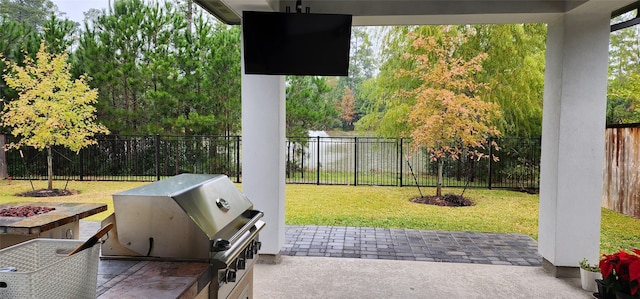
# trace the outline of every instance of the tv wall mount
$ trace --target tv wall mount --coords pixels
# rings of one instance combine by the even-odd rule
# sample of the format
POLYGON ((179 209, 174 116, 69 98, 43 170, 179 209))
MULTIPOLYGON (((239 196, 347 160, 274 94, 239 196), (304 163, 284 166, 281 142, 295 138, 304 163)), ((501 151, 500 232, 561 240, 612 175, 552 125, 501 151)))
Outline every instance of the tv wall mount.
MULTIPOLYGON (((302 1, 300 0, 296 0, 296 13, 302 13, 302 1)), ((309 14, 310 12, 310 7, 306 7, 305 9, 305 13, 309 14)), ((291 12, 290 7, 291 6, 286 6, 286 12, 289 13, 291 12)))

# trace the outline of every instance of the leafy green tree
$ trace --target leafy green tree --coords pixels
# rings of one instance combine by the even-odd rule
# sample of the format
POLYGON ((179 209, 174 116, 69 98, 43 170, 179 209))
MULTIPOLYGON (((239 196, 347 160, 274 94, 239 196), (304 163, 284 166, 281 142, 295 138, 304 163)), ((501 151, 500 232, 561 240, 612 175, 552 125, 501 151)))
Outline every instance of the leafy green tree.
POLYGON ((341 77, 341 79, 348 80, 348 86, 353 90, 365 80, 372 77, 375 71, 376 63, 371 41, 369 36, 369 32, 365 29, 367 27, 353 27, 352 30, 350 53, 350 58, 349 73, 348 77, 341 77))
MULTIPOLYGON (((377 67, 377 60, 373 48, 373 44, 370 38, 370 33, 374 30, 364 27, 353 27, 352 31, 350 49, 349 74, 345 77, 334 77, 329 80, 336 80, 335 84, 331 83, 331 91, 327 94, 335 100, 336 105, 340 106, 344 95, 344 90, 348 87, 354 98, 354 118, 350 123, 355 122, 366 113, 364 106, 367 101, 365 97, 369 93, 362 93, 362 84, 373 77, 377 67)), ((337 121, 337 125, 342 124, 342 129, 353 130, 352 124, 345 126, 343 122, 337 121)))
POLYGON ((46 22, 47 18, 57 10, 57 7, 49 0, 0 0, 0 16, 3 16, 10 20, 28 24, 35 28, 39 28, 46 22))
POLYGON ((607 124, 616 124, 635 123, 640 122, 640 73, 633 72, 613 80, 610 80, 608 88, 607 111, 607 124))
POLYGON ((326 77, 302 76, 287 76, 286 101, 286 136, 302 137, 308 135, 308 130, 316 130, 325 129, 329 124, 330 116, 335 115, 335 107, 333 103, 323 96, 329 90, 326 77))
POLYGON ((503 112, 503 117, 495 124, 505 135, 523 137, 536 137, 541 135, 542 125, 542 111, 546 40, 546 26, 542 24, 493 24, 489 25, 459 26, 458 30, 462 32, 469 31, 467 40, 461 47, 458 54, 468 59, 482 52, 487 53, 488 57, 482 63, 483 71, 478 74, 478 81, 487 83, 489 88, 482 96, 484 100, 499 104, 503 112))
MULTIPOLYGON (((612 32, 610 36, 610 57, 609 61, 610 77, 615 80, 619 80, 623 79, 625 75, 640 72, 640 41, 638 37, 640 34, 640 28, 634 26, 612 32)), ((625 16, 621 16, 615 20, 620 20, 625 18, 625 16)))
POLYGON ((363 82, 361 93, 365 94, 360 96, 364 98, 362 105, 363 114, 361 118, 353 124, 356 131, 377 131, 380 127, 381 119, 386 112, 386 105, 387 101, 383 99, 388 98, 388 90, 381 88, 379 82, 379 77, 375 77, 363 82))
MULTIPOLYGON (((633 26, 613 32, 610 38, 609 79, 608 86, 607 109, 607 124, 633 123, 640 122, 640 37, 640 28, 633 26)), ((624 15, 616 18, 616 21, 627 19, 631 16, 624 15)))
POLYGON ((415 103, 411 107, 406 119, 414 149, 423 148, 430 154, 430 159, 436 162, 438 167, 437 187, 436 196, 441 197, 444 158, 448 157, 456 160, 462 157, 482 158, 486 156, 476 149, 483 148, 490 136, 499 136, 501 132, 491 123, 502 116, 499 105, 481 100, 479 94, 488 87, 483 83, 477 82, 476 76, 482 69, 482 61, 487 58, 487 53, 481 53, 468 60, 455 56, 455 50, 465 42, 466 35, 444 26, 441 37, 425 36, 418 33, 409 33, 412 47, 417 51, 413 54, 408 54, 403 57, 415 63, 415 69, 398 69, 398 77, 417 81, 421 83, 415 88, 400 92, 400 96, 414 99, 415 103))
POLYGON ((3 58, 3 62, 8 65, 9 72, 3 75, 4 80, 12 88, 20 92, 20 97, 6 105, 0 118, 0 125, 12 127, 11 134, 20 140, 16 142, 8 144, 4 148, 19 148, 26 145, 39 150, 47 150, 48 178, 48 189, 52 189, 53 170, 52 165, 52 147, 58 145, 64 146, 74 151, 78 151, 82 148, 95 143, 92 138, 94 134, 108 133, 108 129, 102 125, 95 123, 95 109, 92 105, 97 101, 97 91, 87 85, 85 75, 74 80, 71 76, 67 53, 54 55, 49 54, 43 41, 34 61, 28 57, 22 67, 3 58))

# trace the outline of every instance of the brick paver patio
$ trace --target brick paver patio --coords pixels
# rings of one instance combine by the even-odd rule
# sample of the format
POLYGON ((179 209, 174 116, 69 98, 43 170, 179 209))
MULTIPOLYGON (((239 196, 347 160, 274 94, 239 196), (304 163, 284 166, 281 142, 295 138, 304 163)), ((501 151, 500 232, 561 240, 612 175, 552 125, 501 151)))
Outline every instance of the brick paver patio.
POLYGON ((527 235, 517 234, 462 232, 432 231, 426 230, 317 226, 286 226, 285 243, 282 251, 282 255, 298 256, 335 257, 427 261, 530 266, 541 266, 541 256, 537 253, 537 242, 527 235))

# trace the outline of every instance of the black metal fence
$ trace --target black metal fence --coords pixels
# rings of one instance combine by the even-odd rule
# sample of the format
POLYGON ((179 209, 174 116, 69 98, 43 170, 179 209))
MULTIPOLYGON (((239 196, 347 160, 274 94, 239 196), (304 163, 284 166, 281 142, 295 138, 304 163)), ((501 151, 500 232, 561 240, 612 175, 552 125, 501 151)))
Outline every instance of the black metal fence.
MULTIPOLYGON (((435 186, 437 179, 437 164, 429 159, 429 154, 423 149, 413 150, 411 140, 402 138, 394 139, 363 137, 303 137, 287 139, 286 179, 288 183, 397 186, 435 186)), ((530 190, 539 188, 540 139, 504 138, 496 141, 499 148, 490 146, 491 142, 485 147, 484 154, 498 157, 497 161, 490 159, 473 159, 445 160, 443 185, 449 187, 463 187, 504 188, 530 190)))
MULTIPOLYGON (((110 136, 97 138, 98 143, 76 153, 62 148, 54 148, 54 174, 56 179, 128 181, 151 181, 182 173, 224 173, 237 182, 241 182, 241 138, 237 136, 110 136)), ((436 186, 437 165, 429 159, 429 154, 423 150, 412 150, 411 140, 367 137, 289 137, 286 144, 286 183, 397 186, 436 186)), ((456 187, 505 188, 526 190, 539 189, 540 139, 503 138, 496 141, 499 147, 485 146, 485 153, 497 156, 500 160, 486 159, 474 159, 444 160, 444 187, 456 187)), ((46 179, 46 153, 24 147, 21 151, 8 151, 7 156, 9 175, 16 179, 46 179)))
MULTIPOLYGON (((109 135, 97 138, 97 145, 92 145, 76 153, 60 147, 53 148, 53 171, 55 179, 126 181, 152 181, 182 173, 223 173, 240 182, 240 136, 227 137, 209 136, 137 136, 109 135)), ((47 172, 46 152, 37 151, 32 148, 25 148, 20 151, 9 151, 7 155, 8 173, 15 179, 45 179, 47 172)))

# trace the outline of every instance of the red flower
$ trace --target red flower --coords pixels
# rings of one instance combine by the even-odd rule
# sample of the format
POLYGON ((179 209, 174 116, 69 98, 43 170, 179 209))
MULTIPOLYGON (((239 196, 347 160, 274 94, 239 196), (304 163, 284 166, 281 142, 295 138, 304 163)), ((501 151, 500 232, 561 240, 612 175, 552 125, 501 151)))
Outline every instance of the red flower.
POLYGON ((640 260, 637 260, 633 262, 629 265, 630 282, 631 281, 639 281, 640 279, 640 260))
POLYGON ((599 265, 602 275, 604 279, 608 278, 612 273, 614 268, 611 261, 613 259, 613 255, 607 255, 603 254, 603 258, 600 260, 599 265))
POLYGON ((614 254, 609 255, 603 254, 599 264, 600 269, 604 280, 608 287, 618 291, 628 292, 632 295, 638 293, 640 286, 640 249, 633 249, 631 253, 626 252, 622 250, 614 254))
POLYGON ((636 260, 630 263, 628 268, 629 274, 629 279, 631 288, 630 290, 632 295, 636 294, 638 291, 640 287, 640 257, 639 259, 636 255, 636 260))

